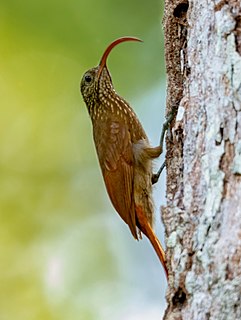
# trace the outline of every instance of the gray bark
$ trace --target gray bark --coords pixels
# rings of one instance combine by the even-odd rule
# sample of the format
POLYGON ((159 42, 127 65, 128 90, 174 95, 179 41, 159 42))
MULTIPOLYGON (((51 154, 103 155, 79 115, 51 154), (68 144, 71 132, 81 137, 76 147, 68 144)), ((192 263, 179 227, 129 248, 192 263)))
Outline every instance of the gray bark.
POLYGON ((177 116, 171 127, 172 137, 167 137, 167 206, 162 209, 162 217, 166 230, 167 259, 170 276, 167 297, 168 306, 163 319, 198 319, 229 320, 241 319, 241 7, 240 0, 213 1, 209 0, 174 1, 166 0, 164 22, 166 61, 168 82, 167 91, 167 114, 173 106, 177 106, 177 116))

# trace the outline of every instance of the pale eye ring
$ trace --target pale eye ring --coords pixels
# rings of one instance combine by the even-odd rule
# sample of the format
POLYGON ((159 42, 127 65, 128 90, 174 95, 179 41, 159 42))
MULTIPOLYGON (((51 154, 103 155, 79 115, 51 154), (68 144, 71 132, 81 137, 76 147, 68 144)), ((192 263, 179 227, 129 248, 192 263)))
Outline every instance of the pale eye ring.
POLYGON ((89 75, 85 75, 85 80, 88 84, 89 83, 92 81, 92 77, 89 75))

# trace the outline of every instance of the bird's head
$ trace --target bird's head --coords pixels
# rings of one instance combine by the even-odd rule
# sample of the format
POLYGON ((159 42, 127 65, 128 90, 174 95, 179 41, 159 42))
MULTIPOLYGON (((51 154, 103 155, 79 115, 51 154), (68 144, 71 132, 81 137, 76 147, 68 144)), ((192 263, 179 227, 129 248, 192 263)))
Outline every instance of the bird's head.
POLYGON ((130 41, 136 41, 143 42, 139 39, 134 37, 123 37, 115 40, 106 48, 98 66, 93 68, 86 71, 81 80, 80 89, 84 100, 88 108, 88 109, 99 100, 100 95, 107 96, 109 92, 113 87, 111 77, 106 64, 108 56, 113 48, 117 45, 123 42, 130 41))

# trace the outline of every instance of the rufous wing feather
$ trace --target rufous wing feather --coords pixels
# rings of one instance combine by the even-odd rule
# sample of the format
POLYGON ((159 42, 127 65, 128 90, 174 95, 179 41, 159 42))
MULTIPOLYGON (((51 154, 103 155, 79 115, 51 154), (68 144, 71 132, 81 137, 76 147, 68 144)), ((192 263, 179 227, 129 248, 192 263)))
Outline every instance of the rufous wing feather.
POLYGON ((97 149, 97 154, 102 161, 100 163, 107 191, 114 207, 121 217, 128 225, 134 238, 138 239, 137 233, 134 201, 133 197, 134 179, 134 160, 131 140, 128 128, 123 122, 116 121, 112 121, 106 123, 106 129, 108 128, 105 141, 105 148, 101 148, 97 149))

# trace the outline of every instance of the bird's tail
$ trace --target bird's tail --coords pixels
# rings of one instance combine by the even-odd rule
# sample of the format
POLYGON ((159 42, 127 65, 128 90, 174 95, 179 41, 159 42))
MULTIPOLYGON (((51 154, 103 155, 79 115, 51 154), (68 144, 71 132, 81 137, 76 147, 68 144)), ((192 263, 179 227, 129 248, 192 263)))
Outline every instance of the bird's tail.
POLYGON ((146 217, 143 212, 142 208, 137 206, 136 207, 136 212, 137 216, 138 226, 141 232, 148 238, 152 245, 164 269, 166 274, 167 279, 168 277, 168 270, 166 266, 166 262, 165 253, 161 245, 152 228, 146 217))

